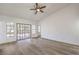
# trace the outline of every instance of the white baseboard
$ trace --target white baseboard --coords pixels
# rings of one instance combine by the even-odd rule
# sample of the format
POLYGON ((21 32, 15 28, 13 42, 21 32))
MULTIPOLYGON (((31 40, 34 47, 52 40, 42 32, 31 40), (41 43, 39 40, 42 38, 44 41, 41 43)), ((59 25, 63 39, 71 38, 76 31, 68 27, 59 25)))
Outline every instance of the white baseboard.
POLYGON ((79 48, 79 45, 75 44, 73 44, 65 42, 54 40, 53 40, 46 38, 42 37, 42 39, 53 41, 61 43, 67 44, 75 46, 78 46, 79 48))

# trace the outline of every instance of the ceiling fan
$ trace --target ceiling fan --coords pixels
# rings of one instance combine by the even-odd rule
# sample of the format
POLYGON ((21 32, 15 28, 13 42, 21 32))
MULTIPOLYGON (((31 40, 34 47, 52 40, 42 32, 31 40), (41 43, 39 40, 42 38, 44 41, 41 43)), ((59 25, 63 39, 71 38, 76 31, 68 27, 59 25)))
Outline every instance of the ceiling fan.
POLYGON ((34 8, 29 10, 35 10, 35 14, 37 14, 39 12, 43 13, 44 11, 42 9, 47 7, 45 6, 41 6, 37 4, 39 3, 35 3, 34 8))

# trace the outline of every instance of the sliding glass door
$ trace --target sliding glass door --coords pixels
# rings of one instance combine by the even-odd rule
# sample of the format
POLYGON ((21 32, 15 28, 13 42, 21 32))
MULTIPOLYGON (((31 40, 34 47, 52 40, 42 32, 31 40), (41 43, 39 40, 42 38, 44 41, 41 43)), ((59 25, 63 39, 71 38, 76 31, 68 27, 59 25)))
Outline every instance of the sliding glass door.
POLYGON ((30 39, 31 37, 31 25, 29 24, 17 23, 16 26, 16 31, 17 29, 16 36, 17 40, 19 40, 30 39))

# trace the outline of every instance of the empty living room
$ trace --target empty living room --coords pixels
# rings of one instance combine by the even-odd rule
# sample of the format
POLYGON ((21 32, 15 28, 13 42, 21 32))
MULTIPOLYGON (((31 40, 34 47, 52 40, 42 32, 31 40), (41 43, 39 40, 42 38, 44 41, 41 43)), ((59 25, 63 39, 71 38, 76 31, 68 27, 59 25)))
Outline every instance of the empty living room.
POLYGON ((79 3, 0 3, 0 55, 79 55, 79 3))

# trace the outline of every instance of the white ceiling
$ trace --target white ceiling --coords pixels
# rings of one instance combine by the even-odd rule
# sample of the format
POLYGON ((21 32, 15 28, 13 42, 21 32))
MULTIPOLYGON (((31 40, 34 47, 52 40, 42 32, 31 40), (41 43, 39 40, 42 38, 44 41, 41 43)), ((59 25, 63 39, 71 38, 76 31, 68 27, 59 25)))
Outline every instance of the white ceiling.
POLYGON ((62 3, 64 4, 59 3, 61 4, 57 3, 43 3, 39 5, 46 5, 47 6, 44 10, 43 8, 44 12, 45 13, 40 13, 39 11, 39 13, 35 15, 34 13, 36 12, 34 11, 29 10, 34 7, 34 3, 15 3, 17 4, 13 3, 3 3, 5 4, 1 3, 0 4, 0 15, 10 16, 15 17, 22 18, 30 20, 37 20, 37 21, 41 20, 46 17, 61 9, 69 5, 70 4, 62 3))

